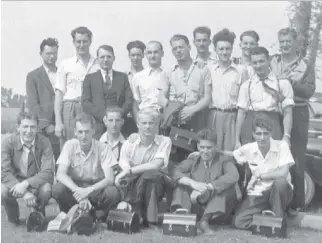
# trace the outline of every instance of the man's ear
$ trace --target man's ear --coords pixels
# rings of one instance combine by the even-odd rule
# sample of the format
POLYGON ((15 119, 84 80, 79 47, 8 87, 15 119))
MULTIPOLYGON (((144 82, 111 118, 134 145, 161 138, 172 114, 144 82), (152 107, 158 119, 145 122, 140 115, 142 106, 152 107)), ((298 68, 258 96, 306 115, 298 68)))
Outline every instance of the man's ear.
POLYGON ((106 114, 103 118, 104 125, 106 125, 107 121, 107 119, 106 114))

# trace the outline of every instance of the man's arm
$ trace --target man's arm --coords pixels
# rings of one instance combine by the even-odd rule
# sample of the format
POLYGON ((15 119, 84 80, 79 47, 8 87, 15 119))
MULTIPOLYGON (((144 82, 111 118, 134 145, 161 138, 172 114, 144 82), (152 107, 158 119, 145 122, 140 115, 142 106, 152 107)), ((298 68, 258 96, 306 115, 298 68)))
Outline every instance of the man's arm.
POLYGON ((242 108, 239 108, 237 113, 236 124, 236 133, 235 142, 236 140, 235 145, 235 149, 241 146, 240 137, 241 129, 246 116, 246 110, 242 108))
POLYGON ((124 75, 125 85, 124 89, 125 95, 125 101, 122 107, 125 117, 131 110, 133 101, 133 97, 131 88, 129 82, 128 77, 125 73, 124 75))
POLYGON ((98 182, 91 186, 91 189, 92 187, 93 191, 97 191, 103 189, 107 186, 112 185, 114 185, 114 181, 115 179, 114 175, 113 170, 111 167, 107 166, 105 167, 107 168, 103 168, 105 176, 106 177, 102 180, 98 182))
POLYGON ((293 108, 292 106, 288 106, 283 109, 283 121, 284 133, 284 137, 288 137, 289 140, 291 132, 292 128, 292 120, 293 122, 292 114, 293 108))
POLYGON ((299 82, 294 81, 293 83, 292 80, 291 80, 294 92, 294 96, 300 97, 305 99, 309 99, 314 93, 316 88, 316 84, 315 79, 316 81, 315 74, 315 70, 313 65, 308 65, 307 68, 306 72, 305 72, 303 77, 301 81, 299 82))
POLYGON ((265 180, 272 180, 283 177, 286 178, 289 172, 289 165, 285 165, 278 168, 273 171, 267 173, 261 174, 260 175, 260 179, 265 180))

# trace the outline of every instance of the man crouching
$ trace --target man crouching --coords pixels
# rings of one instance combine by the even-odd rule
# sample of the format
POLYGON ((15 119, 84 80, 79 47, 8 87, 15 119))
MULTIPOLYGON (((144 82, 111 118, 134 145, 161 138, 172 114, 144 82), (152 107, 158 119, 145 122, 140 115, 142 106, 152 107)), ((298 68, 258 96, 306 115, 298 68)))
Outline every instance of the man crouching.
POLYGON ((198 134, 198 155, 190 156, 177 166, 173 174, 173 179, 178 182, 178 186, 174 192, 174 196, 171 207, 171 212, 183 207, 189 211, 196 211, 198 218, 200 218, 200 229, 206 234, 213 234, 212 230, 209 226, 209 221, 218 221, 231 212, 237 201, 235 186, 239 179, 239 175, 232 159, 219 154, 216 149, 217 138, 214 132, 208 129, 203 129, 198 134))
POLYGON ((122 172, 116 176, 115 183, 118 187, 124 188, 124 196, 123 200, 131 205, 134 211, 140 214, 145 225, 151 225, 158 223, 158 204, 162 199, 165 193, 166 188, 168 184, 167 169, 171 147, 172 144, 170 138, 157 134, 159 122, 159 114, 155 109, 147 108, 139 111, 137 116, 138 134, 132 134, 124 143, 122 147, 119 162, 122 172), (121 185, 125 180, 127 185, 121 185))

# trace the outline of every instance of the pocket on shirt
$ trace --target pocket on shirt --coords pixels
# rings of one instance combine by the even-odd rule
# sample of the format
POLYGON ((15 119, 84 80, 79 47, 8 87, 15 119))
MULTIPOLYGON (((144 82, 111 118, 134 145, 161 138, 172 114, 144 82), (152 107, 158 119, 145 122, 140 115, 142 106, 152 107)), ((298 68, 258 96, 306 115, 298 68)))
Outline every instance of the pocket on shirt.
POLYGON ((75 168, 80 166, 81 164, 81 162, 79 160, 75 159, 74 160, 71 164, 71 168, 75 168))

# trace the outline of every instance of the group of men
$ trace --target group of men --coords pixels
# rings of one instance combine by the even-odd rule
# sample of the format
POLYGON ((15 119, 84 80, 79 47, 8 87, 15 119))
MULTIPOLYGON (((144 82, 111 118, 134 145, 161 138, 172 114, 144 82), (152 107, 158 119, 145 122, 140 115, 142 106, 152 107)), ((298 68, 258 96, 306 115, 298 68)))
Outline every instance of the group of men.
POLYGON ((131 62, 130 71, 126 73, 115 71, 113 65, 115 58, 113 46, 103 45, 98 48, 96 58, 91 55, 92 32, 87 27, 79 27, 70 32, 77 55, 61 62, 57 69, 58 40, 51 38, 43 40, 39 49, 44 64, 28 74, 26 85, 29 113, 23 113, 18 116, 17 133, 2 141, 2 201, 10 222, 19 224, 19 209, 16 199, 22 197, 28 205, 45 216, 45 207, 51 197, 57 201, 61 211, 68 212, 75 203, 82 209, 95 209, 97 220, 104 220, 111 208, 130 208, 139 214, 144 225, 158 224, 158 205, 166 193, 169 197, 169 210, 173 212, 182 208, 197 212, 201 230, 206 234, 213 234, 209 222, 221 220, 230 214, 234 213, 233 224, 239 228, 249 228, 254 214, 269 208, 278 216, 283 216, 287 210, 302 208, 304 204, 304 159, 308 134, 308 112, 307 101, 315 91, 314 68, 307 64, 298 53, 298 43, 296 30, 289 28, 281 29, 278 33, 281 54, 270 56, 267 49, 259 46, 259 35, 254 31, 244 31, 240 37, 241 58, 231 58, 236 35, 227 29, 217 32, 211 40, 211 30, 207 27, 197 27, 193 33, 193 41, 197 50, 197 56, 192 59, 189 38, 183 35, 174 35, 170 40, 172 52, 177 61, 169 71, 162 68, 163 46, 159 41, 151 41, 146 44, 137 40, 128 43, 127 48, 131 62), (192 154, 185 160, 176 164, 174 169, 169 174, 168 167, 172 144, 170 138, 159 134, 159 125, 163 112, 171 102, 180 102, 182 106, 177 118, 177 126, 198 133, 198 152, 192 154), (245 163, 249 166, 251 177, 240 205, 240 165, 245 163), (53 161, 57 161, 57 182, 53 185, 55 169, 53 161), (144 68, 142 61, 146 56, 149 67, 144 68), (208 51, 212 42, 215 53, 208 51))

